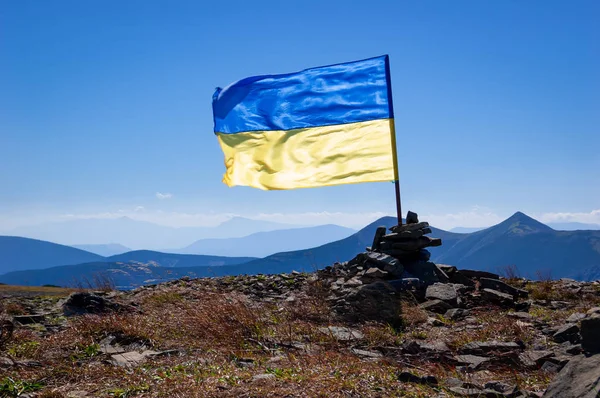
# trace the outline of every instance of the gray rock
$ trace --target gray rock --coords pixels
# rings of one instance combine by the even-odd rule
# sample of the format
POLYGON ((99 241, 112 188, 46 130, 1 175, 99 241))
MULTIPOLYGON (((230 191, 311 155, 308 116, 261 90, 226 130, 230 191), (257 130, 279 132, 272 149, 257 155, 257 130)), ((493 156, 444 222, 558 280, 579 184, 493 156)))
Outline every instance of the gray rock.
POLYGON ((504 293, 491 289, 486 289, 481 290, 481 294, 484 299, 493 303, 499 305, 503 307, 514 307, 514 301, 513 296, 508 294, 504 293))
POLYGON ((524 290, 518 289, 499 280, 483 277, 479 279, 480 284, 480 288, 486 288, 502 292, 511 295, 516 298, 519 297, 524 298, 528 298, 528 292, 524 290))
POLYGON ((409 251, 416 251, 430 247, 435 247, 443 245, 441 239, 437 238, 433 238, 425 236, 421 236, 423 237, 407 239, 403 241, 396 241, 392 243, 390 248, 395 249, 409 251))
POLYGON ((407 263, 405 265, 405 269, 411 274, 422 281, 427 285, 432 284, 438 282, 446 283, 450 281, 448 276, 432 262, 423 262, 419 261, 421 262, 407 263))
POLYGON ((408 211, 407 213, 406 220, 406 224, 415 224, 419 223, 418 217, 417 213, 411 212, 413 211, 408 211))
POLYGON ((576 323, 585 318, 586 316, 586 314, 580 313, 574 313, 570 315, 566 320, 567 323, 576 323))
POLYGON ((380 242, 382 238, 386 233, 387 228, 384 226, 380 227, 378 227, 375 234, 371 249, 374 250, 378 250, 380 247, 380 242))
POLYGON ((596 355, 588 357, 580 355, 571 360, 560 372, 551 383, 543 396, 545 398, 597 398, 600 394, 600 355, 596 355))
POLYGON ((579 334, 579 327, 575 324, 566 324, 558 329, 553 335, 553 340, 558 343, 563 343, 561 342, 569 341, 573 343, 577 343, 579 339, 578 332, 579 334))
POLYGON ((468 355, 459 355, 455 356, 455 360, 456 360, 458 365, 467 366, 471 370, 477 370, 490 363, 490 359, 485 357, 466 354, 468 355))
POLYGON ((469 388, 461 387, 451 387, 447 389, 454 394, 454 396, 471 398, 471 397, 475 398, 479 398, 483 396, 483 390, 475 387, 467 387, 469 388))
POLYGON ((363 257, 366 263, 368 263, 389 273, 392 278, 398 278, 402 274, 404 270, 403 266, 399 260, 393 257, 383 253, 377 253, 372 252, 359 255, 363 257))
POLYGON ((361 357, 375 359, 383 357, 383 356, 380 352, 363 350, 354 348, 352 348, 351 351, 354 354, 361 357))
POLYGON ((390 228, 390 231, 394 232, 411 231, 429 227, 429 224, 426 222, 419 222, 421 223, 411 224, 406 224, 394 226, 390 228))
POLYGON ((440 300, 445 302, 449 304, 454 307, 458 306, 458 295, 453 285, 451 284, 436 283, 427 287, 425 298, 432 300, 440 300))
POLYGON ((451 378, 447 378, 444 382, 444 385, 447 387, 462 387, 464 384, 464 382, 459 379, 453 377, 449 377, 451 378))
POLYGON ((449 352, 450 350, 449 348, 444 342, 440 341, 433 343, 427 343, 416 341, 410 341, 402 345, 402 349, 404 353, 415 355, 424 353, 431 354, 441 354, 449 352))
POLYGON ((581 323, 581 329, 582 349, 587 352, 592 353, 600 353, 600 315, 595 314, 590 317, 582 320, 581 323))
POLYGON ((475 342, 469 343, 464 346, 459 351, 464 354, 476 354, 494 352, 507 352, 520 350, 521 347, 516 343, 514 342, 488 341, 483 342, 475 342))
POLYGON ((318 329, 323 333, 333 336, 336 340, 343 341, 351 341, 363 339, 364 335, 360 331, 353 329, 345 327, 330 326, 328 327, 322 327, 318 329))
POLYGON ((519 355, 519 359, 522 365, 528 368, 535 369, 541 367, 546 360, 554 356, 554 352, 546 350, 539 351, 535 351, 531 350, 532 351, 525 351, 519 355))
POLYGON ((261 374, 255 375, 252 377, 252 381, 272 380, 276 379, 276 377, 274 374, 270 373, 264 373, 266 374, 261 374))
POLYGON ((600 314, 600 307, 594 307, 590 309, 586 312, 586 314, 591 315, 596 314, 600 314))
POLYGON ((555 374, 561 371, 561 366, 560 365, 550 361, 545 361, 543 365, 541 366, 540 370, 541 370, 548 373, 553 373, 555 374))
POLYGON ((435 299, 437 300, 431 300, 421 304, 420 305, 421 308, 427 311, 430 311, 435 313, 439 313, 441 314, 452 308, 453 307, 449 304, 443 301, 439 300, 435 299))
POLYGON ((158 353, 154 351, 147 350, 141 353, 134 351, 115 354, 111 355, 111 361, 114 365, 118 366, 131 368, 143 363, 153 354, 158 353))
POLYGON ((470 314, 470 311, 467 309, 458 308, 454 308, 447 311, 444 315, 444 317, 453 320, 458 320, 464 318, 470 314))
POLYGON ((515 318, 526 321, 532 320, 532 315, 526 312, 511 312, 513 313, 508 313, 508 316, 514 318, 515 318))
POLYGON ((488 382, 483 386, 487 390, 491 390, 502 393, 504 397, 508 395, 512 396, 518 391, 518 387, 515 385, 511 385, 503 382, 497 381, 490 381, 492 382, 488 382))
POLYGON ((368 269, 363 276, 363 278, 372 279, 385 279, 389 274, 389 273, 378 268, 374 267, 368 269))

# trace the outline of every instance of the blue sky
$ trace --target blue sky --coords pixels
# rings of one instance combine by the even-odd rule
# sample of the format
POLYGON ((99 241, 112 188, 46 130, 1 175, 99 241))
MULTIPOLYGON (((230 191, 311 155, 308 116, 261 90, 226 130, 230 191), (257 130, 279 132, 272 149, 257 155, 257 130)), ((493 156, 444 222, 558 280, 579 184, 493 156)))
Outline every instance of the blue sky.
POLYGON ((564 220, 600 222, 600 29, 600 3, 596 1, 387 1, 315 1, 293 2, 271 1, 33 1, 2 1, 0 21, 0 223, 7 227, 59 219, 126 216, 172 225, 203 225, 218 222, 233 214, 278 221, 312 223, 333 222, 356 227, 382 214, 395 214, 393 183, 383 183, 271 192, 242 187, 229 188, 222 184, 223 156, 212 132, 211 96, 215 88, 251 75, 292 72, 314 66, 350 61, 385 54, 390 54, 398 142, 399 164, 404 211, 411 209, 441 227, 489 225, 519 210, 547 221, 564 220))

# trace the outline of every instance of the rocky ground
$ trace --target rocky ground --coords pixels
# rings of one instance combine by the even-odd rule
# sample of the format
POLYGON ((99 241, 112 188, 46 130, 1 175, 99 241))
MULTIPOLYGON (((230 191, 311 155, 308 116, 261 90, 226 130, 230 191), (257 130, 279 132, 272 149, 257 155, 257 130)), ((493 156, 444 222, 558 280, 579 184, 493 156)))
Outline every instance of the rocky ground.
POLYGON ((19 288, 0 287, 0 396, 59 397, 380 397, 597 397, 600 386, 600 353, 600 316, 600 282, 584 283, 568 280, 535 282, 474 271, 466 271, 427 262, 410 271, 387 255, 367 251, 348 263, 338 264, 316 273, 193 279, 187 278, 126 292, 49 290, 23 294, 19 288))

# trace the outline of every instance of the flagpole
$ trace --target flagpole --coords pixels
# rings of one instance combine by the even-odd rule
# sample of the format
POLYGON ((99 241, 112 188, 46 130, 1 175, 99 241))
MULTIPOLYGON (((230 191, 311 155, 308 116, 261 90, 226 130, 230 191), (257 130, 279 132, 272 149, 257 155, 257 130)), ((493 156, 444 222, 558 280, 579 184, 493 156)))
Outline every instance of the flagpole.
POLYGON ((394 114, 392 90, 389 57, 387 54, 385 60, 386 75, 387 83, 388 99, 389 113, 391 121, 391 142, 393 159, 394 177, 395 190, 398 225, 403 225, 402 216, 400 190, 398 164, 396 142, 396 135, 394 114))

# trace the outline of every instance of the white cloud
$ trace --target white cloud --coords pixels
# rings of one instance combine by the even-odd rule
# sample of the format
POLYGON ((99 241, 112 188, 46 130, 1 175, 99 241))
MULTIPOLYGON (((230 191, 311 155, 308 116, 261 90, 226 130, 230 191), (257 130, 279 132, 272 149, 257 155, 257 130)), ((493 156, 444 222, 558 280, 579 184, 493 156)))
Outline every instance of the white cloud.
POLYGON ((544 213, 538 216, 538 220, 545 223, 562 222, 576 222, 594 224, 600 224, 600 209, 596 209, 587 213, 585 212, 566 212, 544 213))
POLYGON ((134 212, 140 212, 145 210, 144 206, 138 206, 134 208, 134 212))
POLYGON ((488 227, 502 222, 507 217, 503 217, 497 214, 490 209, 478 206, 474 206, 471 210, 454 213, 438 214, 427 214, 419 215, 420 220, 429 222, 430 225, 443 229, 451 229, 457 227, 474 227, 472 228, 488 227))
POLYGON ((174 196, 170 193, 166 193, 156 192, 155 196, 160 200, 170 199, 174 196))

